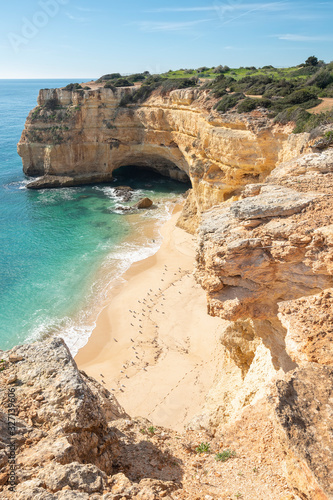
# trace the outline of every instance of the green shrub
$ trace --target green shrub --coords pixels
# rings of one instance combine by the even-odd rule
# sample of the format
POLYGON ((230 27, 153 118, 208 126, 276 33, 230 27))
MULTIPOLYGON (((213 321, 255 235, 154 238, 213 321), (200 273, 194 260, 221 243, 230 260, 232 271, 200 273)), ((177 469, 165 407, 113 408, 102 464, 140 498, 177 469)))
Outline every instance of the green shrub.
POLYGON ((237 454, 233 451, 228 449, 215 455, 215 460, 224 462, 231 458, 235 457, 236 455, 237 454))
POLYGON ((279 79, 281 80, 274 81, 266 86, 265 88, 265 92, 263 93, 263 97, 271 98, 271 97, 275 96, 279 96, 283 97, 289 95, 295 88, 295 84, 292 82, 288 81, 284 79, 279 79))
POLYGON ((230 94, 224 95, 224 97, 220 100, 216 106, 217 111, 221 112, 225 112, 234 107, 235 107, 238 102, 245 97, 244 94, 240 93, 236 93, 234 94, 230 94))
POLYGON ((314 129, 320 126, 324 125, 328 125, 333 123, 333 110, 331 110, 326 112, 317 114, 313 114, 307 113, 307 118, 302 120, 298 120, 295 128, 292 133, 310 132, 314 129))
POLYGON ((110 89, 114 91, 116 88, 113 83, 114 82, 109 81, 111 82, 107 82, 104 86, 104 88, 106 88, 110 89))
POLYGON ((317 57, 313 56, 309 56, 305 62, 305 65, 308 66, 317 66, 319 62, 317 57))
POLYGON ((257 108, 257 103, 258 99, 254 99, 246 97, 237 107, 237 111, 240 113, 246 113, 251 111, 257 108))
POLYGON ((321 89, 323 89, 327 87, 332 83, 333 83, 333 73, 326 69, 321 69, 317 72, 308 80, 307 85, 314 85, 320 88, 321 89))
POLYGON ((284 104, 293 105, 304 103, 310 101, 314 99, 317 99, 317 95, 313 92, 307 89, 302 88, 304 89, 299 89, 294 91, 289 95, 284 98, 283 102, 284 104))
POLYGON ((210 453, 210 443, 206 443, 201 443, 195 450, 198 454, 205 453, 210 453))
POLYGON ((68 84, 65 88, 65 90, 73 91, 74 90, 82 89, 82 86, 80 84, 76 83, 72 83, 68 84))
POLYGON ((236 81, 236 80, 230 77, 226 77, 226 76, 222 74, 215 78, 212 82, 208 82, 203 88, 207 89, 211 89, 212 94, 216 97, 221 97, 225 95, 226 94, 226 90, 227 88, 231 88, 232 86, 236 81))
POLYGON ((124 87, 133 86, 135 85, 131 82, 130 82, 125 78, 118 78, 120 79, 113 80, 112 83, 114 87, 124 87))
POLYGON ((121 74, 119 73, 111 73, 113 74, 108 74, 104 75, 97 80, 97 83, 101 83, 103 81, 112 80, 121 78, 121 74))
POLYGON ((296 122, 299 121, 303 121, 308 119, 308 115, 310 115, 308 112, 298 106, 293 106, 283 110, 276 116, 274 121, 282 124, 286 124, 292 121, 296 122))
POLYGON ((137 74, 134 74, 127 77, 127 80, 134 83, 135 82, 143 81, 148 77, 145 74, 141 73, 137 74))
POLYGON ((146 79, 141 86, 130 95, 127 95, 123 97, 120 103, 120 106, 126 106, 127 104, 134 103, 143 102, 149 98, 153 91, 159 89, 162 96, 166 95, 173 90, 180 89, 188 88, 196 86, 197 82, 197 77, 187 78, 178 78, 174 79, 168 78, 163 78, 157 74, 146 79))

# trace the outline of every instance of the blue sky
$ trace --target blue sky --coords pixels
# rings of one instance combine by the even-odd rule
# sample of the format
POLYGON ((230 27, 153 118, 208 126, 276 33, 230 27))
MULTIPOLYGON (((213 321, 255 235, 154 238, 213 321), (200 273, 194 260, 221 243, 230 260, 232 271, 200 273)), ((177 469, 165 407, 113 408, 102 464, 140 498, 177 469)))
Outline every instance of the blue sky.
POLYGON ((203 66, 227 65, 231 67, 273 65, 279 67, 299 64, 312 54, 327 62, 333 61, 333 2, 294 1, 204 0, 166 0, 160 1, 104 0, 13 0, 2 3, 0 25, 0 78, 94 78, 110 72, 130 73, 148 70, 153 73, 182 68, 196 68, 203 66))

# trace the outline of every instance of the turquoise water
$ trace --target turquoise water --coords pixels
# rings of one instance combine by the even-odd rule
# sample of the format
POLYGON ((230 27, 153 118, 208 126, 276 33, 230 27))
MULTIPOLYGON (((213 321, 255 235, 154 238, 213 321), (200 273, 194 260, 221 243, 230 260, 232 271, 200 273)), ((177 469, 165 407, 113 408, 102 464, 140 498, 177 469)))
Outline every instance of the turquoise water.
POLYGON ((186 190, 188 186, 133 167, 121 168, 115 174, 118 180, 107 185, 35 191, 25 189, 26 179, 22 172, 22 164, 16 149, 28 112, 35 106, 39 89, 63 86, 70 80, 0 80, 0 108, 1 112, 0 137, 0 349, 7 349, 17 344, 55 334, 63 336, 74 353, 87 341, 96 319, 96 315, 112 284, 132 263, 154 253, 158 245, 158 236, 148 240, 143 229, 166 219, 169 215, 172 200, 186 190), (120 211, 118 206, 132 204, 143 196, 149 196, 158 207, 154 210, 144 211, 139 214, 129 215, 120 211), (114 186, 127 184, 135 189, 134 199, 129 203, 124 203, 115 196, 114 186))

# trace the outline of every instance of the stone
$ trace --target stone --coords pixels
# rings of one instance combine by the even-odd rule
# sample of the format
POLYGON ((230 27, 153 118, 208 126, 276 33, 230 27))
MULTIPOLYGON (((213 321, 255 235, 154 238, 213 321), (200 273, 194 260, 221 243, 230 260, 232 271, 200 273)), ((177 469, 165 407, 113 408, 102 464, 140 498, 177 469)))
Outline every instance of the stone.
POLYGON ((279 317, 283 326, 286 328, 287 332, 285 339, 287 352, 293 360, 299 364, 310 362, 333 366, 333 288, 324 291, 320 294, 285 302, 279 303, 279 317))
POLYGON ((133 196, 134 191, 131 187, 127 186, 117 186, 114 190, 115 195, 119 197, 125 202, 127 202, 131 200, 133 196))
POLYGON ((23 356, 18 355, 14 353, 10 355, 8 359, 9 359, 9 362, 15 363, 23 360, 24 359, 23 356))
POLYGON ((333 397, 333 368, 329 366, 322 366, 314 363, 310 363, 303 367, 297 369, 281 380, 277 381, 272 391, 270 402, 274 408, 276 427, 281 443, 286 454, 286 464, 289 483, 299 497, 306 499, 329 499, 333 497, 333 439, 332 435, 333 421, 332 403, 333 397))
POLYGON ((79 175, 72 177, 65 175, 52 175, 48 174, 42 176, 35 180, 28 183, 26 186, 29 189, 39 190, 48 188, 73 187, 86 184, 90 184, 107 183, 112 180, 112 175, 108 174, 99 174, 79 175))
POLYGON ((55 464, 51 464, 43 468, 43 469, 38 475, 38 477, 47 488, 53 492, 61 491, 65 486, 72 490, 77 490, 88 493, 102 492, 104 487, 104 483, 106 479, 106 474, 104 473, 95 466, 91 465, 80 464, 77 462, 73 462, 65 465, 55 464))
POLYGON ((281 186, 270 185, 261 187, 260 193, 256 196, 252 196, 231 204, 230 210, 233 216, 242 220, 267 218, 292 215, 299 212, 318 196, 316 193, 301 194, 296 191, 281 186))
POLYGON ((148 198, 143 198, 136 204, 135 204, 133 208, 141 209, 145 209, 150 208, 153 204, 152 200, 151 200, 148 198))

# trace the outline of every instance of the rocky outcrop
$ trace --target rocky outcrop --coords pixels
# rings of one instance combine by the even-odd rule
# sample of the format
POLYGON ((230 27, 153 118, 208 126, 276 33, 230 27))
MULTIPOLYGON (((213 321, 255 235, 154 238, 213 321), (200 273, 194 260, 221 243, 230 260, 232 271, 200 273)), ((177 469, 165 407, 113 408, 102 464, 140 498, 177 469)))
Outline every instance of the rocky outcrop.
POLYGON ((333 203, 331 192, 333 151, 328 151, 306 155, 278 166, 264 183, 246 186, 239 201, 223 204, 204 213, 200 231, 196 275, 198 282, 207 290, 208 312, 231 322, 220 338, 225 354, 217 382, 208 395, 205 408, 193 423, 194 427, 209 426, 221 433, 232 424, 234 418, 251 418, 259 404, 274 423, 277 439, 285 453, 288 482, 301 499, 332 499, 333 443, 330 431, 332 424, 332 331, 333 241, 332 237, 333 203))
POLYGON ((228 113, 221 115, 212 108, 215 101, 210 98, 209 91, 200 89, 175 90, 164 96, 156 92, 142 104, 125 104, 126 96, 136 90, 132 88, 105 89, 99 88, 93 90, 68 91, 63 89, 41 90, 38 99, 38 106, 30 112, 18 148, 23 164, 24 172, 31 176, 43 176, 40 180, 28 186, 34 188, 76 185, 81 183, 110 181, 112 172, 121 166, 132 165, 149 168, 177 180, 192 182, 193 196, 189 197, 180 225, 193 232, 199 220, 198 214, 239 193, 246 184, 263 181, 278 162, 296 154, 307 146, 309 133, 290 137, 291 128, 274 125, 264 112, 255 111, 249 114, 228 113))
POLYGON ((332 407, 333 389, 333 367, 324 366, 314 363, 310 363, 290 374, 283 380, 278 381, 274 386, 270 403, 273 404, 277 432, 286 456, 286 468, 289 482, 300 498, 313 499, 328 499, 333 498, 333 439, 332 435, 333 417, 332 407))
MULTIPOLYGON (((201 498, 228 496, 226 484, 232 489, 238 487, 239 477, 237 470, 247 470, 250 474, 254 462, 258 457, 258 448, 248 453, 245 442, 235 443, 237 453, 232 453, 232 467, 224 467, 222 479, 221 472, 222 462, 214 459, 221 450, 220 438, 213 440, 211 435, 200 432, 186 431, 184 435, 152 425, 148 420, 141 418, 131 419, 118 404, 114 397, 97 382, 78 370, 68 350, 62 340, 54 340, 17 347, 11 351, 0 354, 3 360, 0 381, 1 400, 0 407, 0 499, 13 500, 64 500, 69 499, 96 500, 122 499, 147 500, 174 499, 193 500, 201 498), (209 453, 200 454, 197 450, 201 443, 210 440, 209 453), (10 472, 13 482, 8 482, 10 472)), ((265 499, 267 494, 280 497, 288 490, 281 465, 282 449, 277 441, 274 451, 265 449, 262 442, 259 446, 263 470, 248 483, 250 498, 265 499)), ((268 427, 264 424, 266 431, 271 429, 271 422, 268 427)))
MULTIPOLYGON (((50 341, 17 347, 6 353, 2 353, 2 370, 0 382, 0 421, 1 429, 0 452, 0 498, 7 499, 13 498, 22 500, 45 499, 95 498, 117 498, 138 498, 160 499, 159 493, 163 490, 165 498, 169 498, 167 493, 177 488, 177 481, 161 481, 153 472, 153 467, 134 484, 116 472, 125 467, 122 457, 125 453, 121 442, 123 433, 116 428, 116 422, 127 422, 126 426, 135 427, 113 396, 97 382, 78 369, 68 349, 61 339, 55 339, 50 341), (14 478, 15 493, 11 489, 9 477, 14 478)), ((126 451, 130 466, 135 468, 142 459, 138 456, 138 450, 126 451)), ((146 448, 146 458, 158 462, 163 458, 153 446, 146 448)))

